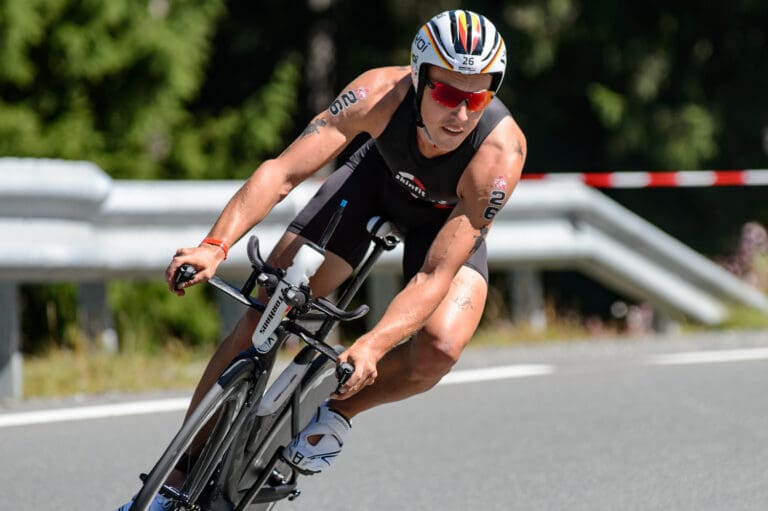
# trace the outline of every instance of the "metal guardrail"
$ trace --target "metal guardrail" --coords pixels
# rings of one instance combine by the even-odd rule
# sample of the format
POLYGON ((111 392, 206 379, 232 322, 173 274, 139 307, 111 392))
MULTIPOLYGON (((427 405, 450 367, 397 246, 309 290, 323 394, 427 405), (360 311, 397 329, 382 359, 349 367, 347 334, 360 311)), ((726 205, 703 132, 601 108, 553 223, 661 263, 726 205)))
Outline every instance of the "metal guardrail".
MULTIPOLYGON (((37 159, 0 158, 0 395, 18 395, 18 373, 18 325, 16 304, 11 304, 18 282, 99 282, 117 278, 158 279, 177 247, 196 245, 202 239, 240 183, 232 181, 114 181, 92 163, 37 159)), ((700 323, 717 324, 726 319, 725 302, 736 302, 768 312, 768 297, 597 191, 578 183, 523 181, 505 208, 498 214, 488 240, 490 266, 496 269, 572 269, 581 271, 629 298, 644 301, 673 316, 684 316, 700 323)), ((275 244, 287 224, 318 188, 319 182, 311 179, 298 187, 256 228, 265 248, 275 244)), ((221 271, 225 277, 250 271, 245 251, 235 249, 221 271)), ((399 250, 383 257, 377 273, 399 273, 399 250)))

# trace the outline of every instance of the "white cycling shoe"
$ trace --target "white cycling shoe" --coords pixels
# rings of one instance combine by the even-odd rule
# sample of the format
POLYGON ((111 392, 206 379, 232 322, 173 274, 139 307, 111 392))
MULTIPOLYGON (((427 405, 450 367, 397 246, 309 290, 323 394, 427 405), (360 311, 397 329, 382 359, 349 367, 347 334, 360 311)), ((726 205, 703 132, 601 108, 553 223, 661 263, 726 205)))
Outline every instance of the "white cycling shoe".
POLYGON ((346 435, 351 429, 351 425, 347 419, 338 413, 328 408, 328 404, 324 403, 319 408, 312 420, 283 451, 283 457, 300 472, 306 474, 315 474, 330 466, 331 462, 340 452, 346 435))

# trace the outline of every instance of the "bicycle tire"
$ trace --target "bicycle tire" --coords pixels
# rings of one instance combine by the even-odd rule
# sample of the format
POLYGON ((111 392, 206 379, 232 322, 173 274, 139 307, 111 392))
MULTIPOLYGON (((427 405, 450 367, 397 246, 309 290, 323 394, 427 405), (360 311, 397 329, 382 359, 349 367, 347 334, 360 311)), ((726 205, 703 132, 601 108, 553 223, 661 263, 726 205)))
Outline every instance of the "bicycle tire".
POLYGON ((181 502, 196 505, 210 496, 205 494, 205 490, 225 452, 243 421, 247 413, 243 413, 246 407, 249 395, 263 389, 264 383, 253 359, 243 358, 234 363, 204 397, 182 426, 144 481, 143 485, 133 502, 130 511, 146 511, 163 486, 168 477, 199 433, 212 418, 216 416, 216 423, 207 439, 199 458, 190 469, 184 484, 179 490, 184 496, 181 502))

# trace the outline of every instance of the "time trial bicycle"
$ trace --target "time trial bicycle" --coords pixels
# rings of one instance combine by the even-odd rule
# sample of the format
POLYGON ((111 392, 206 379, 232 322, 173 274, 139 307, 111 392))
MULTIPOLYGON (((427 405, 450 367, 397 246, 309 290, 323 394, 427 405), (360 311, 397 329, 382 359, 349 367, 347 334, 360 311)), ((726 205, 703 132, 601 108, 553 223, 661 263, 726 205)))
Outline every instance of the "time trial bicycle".
MULTIPOLYGON (((252 335, 253 346, 236 357, 187 419, 150 472, 141 476, 143 483, 131 506, 131 511, 146 511, 157 494, 161 494, 170 502, 172 511, 266 511, 283 499, 293 500, 300 494, 297 469, 281 457, 283 448, 308 424, 320 405, 344 383, 355 370, 350 364, 338 364, 338 355, 344 349, 326 343, 327 336, 338 322, 359 319, 368 312, 368 305, 362 305, 350 311, 345 310, 383 252, 394 249, 402 237, 393 224, 378 217, 371 218, 368 225, 372 246, 365 259, 346 283, 336 304, 324 297, 312 297, 309 281, 324 260, 325 247, 340 220, 347 201, 342 201, 318 243, 307 242, 300 247, 291 266, 286 269, 270 267, 261 257, 258 238, 253 235, 246 244, 253 271, 239 290, 216 276, 209 283, 239 302, 263 313, 252 335), (292 336, 306 344, 276 379, 271 377, 279 351, 292 336), (178 487, 168 486, 166 481, 174 468, 186 472, 186 480, 178 487), (250 295, 257 286, 266 289, 269 300, 265 305, 250 295), (309 323, 320 326, 312 330, 309 323)), ((194 277, 194 268, 184 264, 175 275, 176 286, 194 277)))

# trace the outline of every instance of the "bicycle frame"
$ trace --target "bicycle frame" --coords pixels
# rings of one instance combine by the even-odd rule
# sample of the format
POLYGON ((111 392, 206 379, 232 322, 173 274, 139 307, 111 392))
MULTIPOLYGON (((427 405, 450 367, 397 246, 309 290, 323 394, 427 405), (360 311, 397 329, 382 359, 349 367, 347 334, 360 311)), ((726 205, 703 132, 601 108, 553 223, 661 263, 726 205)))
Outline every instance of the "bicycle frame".
MULTIPOLYGON (((296 487, 297 471, 281 457, 282 448, 303 429, 322 402, 335 392, 355 370, 350 364, 338 364, 338 352, 324 341, 336 322, 357 319, 367 313, 368 307, 363 305, 352 311, 345 310, 383 251, 393 249, 401 239, 393 224, 374 216, 368 223, 373 249, 347 283, 337 305, 325 298, 311 296, 309 280, 324 260, 324 248, 341 217, 346 201, 342 201, 321 238, 319 244, 308 242, 300 247, 291 266, 285 270, 268 266, 259 254, 258 237, 251 237, 248 244, 248 254, 254 269, 240 290, 215 276, 208 282, 245 305, 263 313, 252 335, 252 347, 238 356, 190 413, 150 473, 142 478, 144 484, 131 505, 131 509, 148 509, 158 493, 186 509, 200 509, 200 503, 214 510, 262 511, 271 508, 275 501, 299 494, 296 487), (267 384, 280 348, 291 334, 307 344, 267 390, 267 384), (175 468, 187 473, 187 479, 179 490, 164 483, 175 468), (257 285, 266 290, 269 301, 264 305, 250 295, 257 285), (299 323, 305 320, 321 321, 320 327, 313 331, 299 323)), ((176 287, 194 277, 195 269, 183 264, 174 277, 176 287)))
POLYGON ((373 249, 349 279, 336 306, 323 296, 310 300, 309 279, 324 261, 324 245, 338 222, 336 218, 340 217, 342 206, 324 235, 321 246, 310 242, 301 246, 291 266, 286 271, 268 266, 260 255, 258 238, 252 235, 248 244, 248 254, 254 269, 243 287, 239 290, 216 276, 209 280, 210 284, 241 303, 262 312, 262 317, 252 335, 252 344, 262 363, 266 363, 265 370, 270 373, 277 355, 288 334, 295 334, 305 343, 334 361, 338 361, 338 355, 334 349, 323 341, 339 321, 348 321, 360 318, 368 312, 368 306, 363 305, 352 311, 345 310, 383 252, 393 250, 400 241, 401 236, 393 224, 376 216, 369 220, 368 227, 373 245, 373 249), (269 303, 264 304, 250 297, 256 283, 271 290, 269 303), (322 324, 316 331, 312 332, 298 324, 298 321, 308 321, 321 320, 322 324))
MULTIPOLYGON (((238 511, 256 502, 269 502, 298 495, 295 473, 282 478, 282 484, 267 485, 268 480, 275 475, 275 467, 280 460, 280 451, 273 452, 275 447, 297 435, 307 424, 317 408, 355 370, 350 366, 341 371, 336 367, 339 352, 324 341, 337 322, 360 318, 369 310, 365 304, 350 312, 345 310, 383 252, 394 248, 400 240, 399 234, 392 224, 374 216, 369 222, 373 248, 343 289, 337 305, 322 297, 309 300, 309 279, 322 262, 322 247, 312 244, 302 245, 292 266, 285 271, 268 267, 260 256, 256 236, 249 241, 248 250, 254 269, 242 290, 238 290, 217 277, 211 278, 210 283, 230 296, 262 312, 262 317, 252 335, 252 347, 234 360, 232 368, 242 359, 254 359, 254 371, 258 373, 258 387, 249 400, 257 404, 238 417, 231 443, 221 449, 236 449, 222 463, 219 482, 228 496, 238 495, 238 511), (280 349, 290 335, 298 336, 306 345, 266 390, 265 383, 273 369, 280 349), (270 301, 265 305, 252 299, 250 293, 255 283, 272 288, 270 301), (312 331, 298 323, 306 320, 323 322, 316 330, 312 331), (305 387, 305 376, 313 374, 313 386, 305 387), (310 395, 314 396, 310 407, 301 405, 310 395), (335 370, 337 378, 330 377, 335 370)), ((220 377, 219 384, 223 385, 230 373, 231 368, 220 377)))

